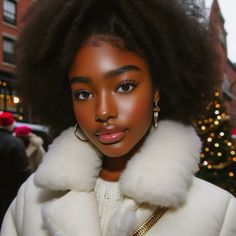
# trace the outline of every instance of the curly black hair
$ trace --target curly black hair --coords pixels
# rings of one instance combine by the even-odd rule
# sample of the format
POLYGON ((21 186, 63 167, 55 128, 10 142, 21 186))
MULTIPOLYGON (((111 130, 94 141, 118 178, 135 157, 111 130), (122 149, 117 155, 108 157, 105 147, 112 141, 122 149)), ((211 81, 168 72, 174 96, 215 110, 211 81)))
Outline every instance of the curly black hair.
POLYGON ((40 0, 33 4, 25 19, 25 26, 17 43, 17 74, 19 78, 21 95, 26 106, 30 106, 33 117, 42 123, 48 125, 52 130, 54 135, 58 135, 61 131, 76 123, 73 111, 71 93, 68 78, 68 73, 76 53, 83 43, 89 36, 97 34, 114 36, 122 39, 126 49, 143 55, 149 66, 153 84, 158 87, 161 95, 159 105, 161 109, 160 119, 170 119, 179 121, 185 124, 191 124, 209 99, 218 80, 218 71, 216 63, 217 53, 213 43, 210 38, 205 24, 200 23, 202 19, 199 9, 187 3, 190 1, 168 0, 40 0))

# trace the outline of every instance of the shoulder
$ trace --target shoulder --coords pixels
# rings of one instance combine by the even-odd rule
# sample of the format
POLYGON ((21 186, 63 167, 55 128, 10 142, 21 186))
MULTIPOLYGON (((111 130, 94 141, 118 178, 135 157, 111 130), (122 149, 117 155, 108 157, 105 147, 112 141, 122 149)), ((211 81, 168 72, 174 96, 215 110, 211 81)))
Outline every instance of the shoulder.
POLYGON ((31 208, 33 210, 37 204, 40 204, 41 199, 40 199, 42 195, 48 191, 46 191, 38 187, 34 184, 34 174, 32 174, 22 185, 19 190, 15 199, 16 210, 18 214, 17 215, 25 213, 25 210, 26 212, 28 208, 31 208), (31 207, 34 205, 34 207, 32 208, 31 207))
POLYGON ((8 141, 14 140, 14 138, 11 133, 10 131, 2 129, 0 129, 0 134, 1 140, 10 140, 8 141))
POLYGON ((226 201, 232 199, 236 200, 235 199, 233 195, 225 190, 213 184, 199 178, 195 177, 192 184, 191 191, 195 192, 196 190, 198 193, 198 197, 204 197, 205 199, 206 195, 210 198, 210 199, 214 197, 215 200, 223 201, 224 200, 226 201))
POLYGON ((8 149, 9 147, 12 148, 24 148, 24 145, 22 141, 18 138, 12 135, 12 133, 8 131, 1 130, 0 133, 0 138, 2 142, 2 144, 7 145, 8 149))
POLYGON ((217 222, 221 227, 221 232, 220 236, 230 236, 236 235, 236 226, 234 221, 236 217, 236 199, 233 195, 226 191, 208 182, 198 178, 194 178, 193 184, 191 188, 190 187, 189 197, 188 201, 195 205, 196 211, 203 210, 205 211, 204 215, 209 217, 213 221, 217 222))
POLYGON ((204 180, 195 177, 192 185, 190 188, 189 193, 188 200, 194 201, 196 205, 201 204, 202 206, 205 205, 205 207, 210 209, 211 208, 222 209, 222 214, 227 213, 226 210, 227 210, 229 206, 230 208, 232 203, 234 203, 232 206, 235 204, 236 200, 234 196, 232 194, 221 188, 204 180))
POLYGON ((236 212, 236 200, 231 194, 224 190, 214 185, 203 180, 199 179, 195 177, 192 183, 189 187, 186 202, 182 206, 178 208, 172 209, 165 214, 161 220, 156 230, 160 230, 160 232, 164 234, 161 235, 189 235, 193 236, 206 235, 231 236, 236 236, 236 226, 235 222, 236 212))
POLYGON ((42 209, 43 204, 47 203, 47 202, 55 199, 59 196, 58 192, 54 192, 46 189, 41 188, 35 185, 34 180, 34 174, 32 174, 24 183, 20 188, 18 192, 16 197, 10 206, 5 216, 2 226, 2 230, 1 235, 16 235, 8 233, 10 229, 11 231, 13 228, 16 233, 17 231, 17 235, 25 235, 24 232, 40 232, 44 230, 42 227, 43 226, 42 209), (27 222, 27 224, 24 223, 27 222))
POLYGON ((23 206, 26 201, 27 205, 27 208, 30 208, 30 204, 32 208, 33 205, 40 205, 56 197, 57 196, 57 192, 56 191, 52 191, 45 188, 38 187, 35 183, 34 180, 35 174, 32 174, 22 185, 19 190, 16 197, 16 204, 18 204, 23 207, 23 206))
POLYGON ((39 136, 35 135, 34 133, 30 133, 29 136, 30 144, 33 145, 38 146, 43 145, 43 139, 39 136))

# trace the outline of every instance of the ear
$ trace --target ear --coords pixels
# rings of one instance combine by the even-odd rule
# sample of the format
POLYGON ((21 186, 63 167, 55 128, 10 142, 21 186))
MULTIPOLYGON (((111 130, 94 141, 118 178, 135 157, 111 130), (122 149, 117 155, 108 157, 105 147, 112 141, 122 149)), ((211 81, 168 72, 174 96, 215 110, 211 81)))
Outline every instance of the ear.
POLYGON ((155 88, 154 87, 153 100, 156 104, 157 102, 158 104, 158 102, 160 98, 160 94, 159 89, 155 88))

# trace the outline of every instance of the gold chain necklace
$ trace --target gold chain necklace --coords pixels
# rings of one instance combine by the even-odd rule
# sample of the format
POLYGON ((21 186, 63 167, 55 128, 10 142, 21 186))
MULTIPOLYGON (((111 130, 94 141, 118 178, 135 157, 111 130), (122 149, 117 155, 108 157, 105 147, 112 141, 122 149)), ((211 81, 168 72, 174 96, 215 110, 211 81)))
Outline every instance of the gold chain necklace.
POLYGON ((134 236, 142 236, 146 234, 152 227, 162 216, 167 210, 169 208, 161 207, 157 207, 156 209, 150 217, 131 235, 134 236))

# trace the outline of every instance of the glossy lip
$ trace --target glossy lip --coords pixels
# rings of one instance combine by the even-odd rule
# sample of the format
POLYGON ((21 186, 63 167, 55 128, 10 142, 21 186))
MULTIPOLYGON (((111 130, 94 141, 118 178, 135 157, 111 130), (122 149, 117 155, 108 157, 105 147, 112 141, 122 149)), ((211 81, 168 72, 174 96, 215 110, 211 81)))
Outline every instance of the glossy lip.
POLYGON ((108 125, 110 126, 106 126, 98 130, 95 134, 98 138, 99 141, 104 144, 113 144, 119 142, 125 137, 127 129, 123 129, 119 127, 112 125, 108 125))

